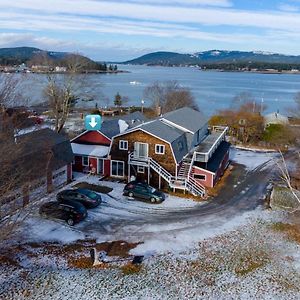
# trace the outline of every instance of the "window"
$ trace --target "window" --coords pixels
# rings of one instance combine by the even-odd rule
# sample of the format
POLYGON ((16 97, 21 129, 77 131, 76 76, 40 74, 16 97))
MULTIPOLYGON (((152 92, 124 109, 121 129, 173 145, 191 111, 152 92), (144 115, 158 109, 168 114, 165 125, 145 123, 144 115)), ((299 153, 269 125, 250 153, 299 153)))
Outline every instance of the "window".
POLYGON ((196 179, 205 181, 206 179, 206 175, 198 174, 194 174, 194 178, 196 179))
POLYGON ((82 165, 85 166, 89 166, 89 160, 88 156, 83 156, 82 159, 82 165))
POLYGON ((128 141, 122 140, 120 140, 119 143, 119 150, 128 150, 128 141))
POLYGON ((155 154, 165 154, 165 146, 164 145, 156 144, 155 147, 155 154))
POLYGON ((145 167, 143 166, 137 166, 137 172, 140 173, 145 173, 145 167))
POLYGON ((125 168, 124 167, 124 162, 122 161, 111 161, 111 176, 122 177, 124 177, 125 168))

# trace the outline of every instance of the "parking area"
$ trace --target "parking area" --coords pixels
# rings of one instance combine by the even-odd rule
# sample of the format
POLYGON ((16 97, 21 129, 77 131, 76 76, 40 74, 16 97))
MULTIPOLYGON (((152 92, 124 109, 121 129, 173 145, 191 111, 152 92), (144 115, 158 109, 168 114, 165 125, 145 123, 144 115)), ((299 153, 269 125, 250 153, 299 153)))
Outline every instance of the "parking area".
POLYGON ((120 223, 120 222, 137 221, 143 219, 162 217, 174 213, 195 208, 200 206, 204 203, 198 203, 191 200, 167 195, 166 199, 163 203, 157 204, 153 204, 140 201, 124 196, 123 193, 124 183, 108 181, 99 181, 99 177, 76 173, 75 176, 75 181, 56 192, 46 196, 39 203, 39 205, 51 201, 55 201, 57 193, 63 190, 73 188, 89 188, 100 194, 102 198, 102 203, 97 207, 92 209, 88 209, 88 215, 86 219, 72 227, 68 226, 65 221, 40 217, 37 206, 26 220, 26 224, 30 227, 30 232, 26 233, 30 241, 52 241, 71 242, 80 239, 94 238, 101 239, 102 236, 113 230, 113 226, 115 222, 120 223))
MULTIPOLYGON (((274 165, 269 155, 265 155, 261 153, 254 153, 235 151, 234 156, 236 160, 233 170, 227 180, 221 193, 208 201, 196 202, 190 199, 182 198, 171 195, 166 195, 166 200, 160 204, 152 204, 131 199, 123 195, 124 183, 117 181, 100 181, 98 177, 81 174, 75 174, 75 181, 63 189, 78 187, 96 187, 101 196, 103 201, 101 205, 93 209, 89 209, 87 218, 74 226, 68 226, 66 222, 43 218, 38 213, 38 207, 34 208, 21 231, 22 239, 31 242, 39 242, 44 241, 48 242, 57 241, 64 243, 68 243, 78 240, 94 239, 98 242, 125 240, 129 242, 142 242, 144 246, 138 246, 138 251, 142 252, 155 250, 157 252, 176 249, 181 250, 206 237, 229 230, 241 222, 245 222, 248 217, 258 215, 257 210, 262 207, 264 194, 272 174, 272 169, 274 165)), ((45 202, 55 200, 57 192, 43 198, 39 205, 45 202)))

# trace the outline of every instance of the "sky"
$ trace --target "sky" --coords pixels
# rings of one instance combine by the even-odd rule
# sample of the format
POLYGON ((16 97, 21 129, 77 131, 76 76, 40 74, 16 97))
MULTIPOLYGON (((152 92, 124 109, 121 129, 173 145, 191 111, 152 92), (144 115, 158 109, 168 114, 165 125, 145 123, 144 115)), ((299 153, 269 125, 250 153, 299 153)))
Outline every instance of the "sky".
POLYGON ((0 0, 0 47, 31 46, 45 50, 78 52, 97 60, 110 61, 125 61, 150 52, 161 51, 171 51, 183 53, 192 53, 215 49, 221 50, 264 51, 287 54, 300 55, 300 0, 151 0, 43 0, 0 0))

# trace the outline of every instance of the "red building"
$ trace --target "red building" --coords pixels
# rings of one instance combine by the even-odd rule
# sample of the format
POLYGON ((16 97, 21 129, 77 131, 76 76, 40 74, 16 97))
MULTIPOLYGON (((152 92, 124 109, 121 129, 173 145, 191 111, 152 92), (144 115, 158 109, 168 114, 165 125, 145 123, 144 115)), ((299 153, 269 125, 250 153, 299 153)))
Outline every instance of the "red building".
POLYGON ((111 164, 110 159, 108 156, 111 143, 113 137, 127 130, 143 123, 147 119, 139 112, 135 112, 130 114, 103 121, 100 131, 86 131, 81 134, 72 140, 71 144, 74 155, 73 167, 73 171, 87 173, 91 172, 103 176, 110 176, 111 170, 110 172, 111 164))
POLYGON ((86 173, 91 172, 101 175, 105 176, 110 174, 110 162, 108 158, 108 154, 111 141, 112 140, 99 131, 86 131, 71 141, 71 144, 74 155, 73 167, 73 171, 86 173))

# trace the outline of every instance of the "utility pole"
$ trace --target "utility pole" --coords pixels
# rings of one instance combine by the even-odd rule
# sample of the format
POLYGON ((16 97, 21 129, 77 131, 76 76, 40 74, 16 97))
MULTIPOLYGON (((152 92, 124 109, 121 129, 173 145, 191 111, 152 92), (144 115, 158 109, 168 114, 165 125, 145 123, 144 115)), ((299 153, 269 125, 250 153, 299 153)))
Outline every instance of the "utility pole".
POLYGON ((141 112, 144 113, 144 106, 145 102, 142 98, 141 103, 141 112))

